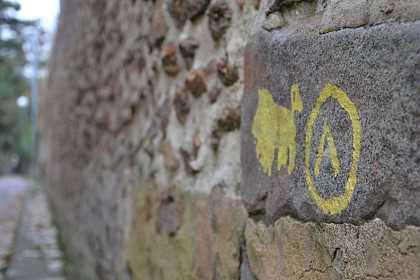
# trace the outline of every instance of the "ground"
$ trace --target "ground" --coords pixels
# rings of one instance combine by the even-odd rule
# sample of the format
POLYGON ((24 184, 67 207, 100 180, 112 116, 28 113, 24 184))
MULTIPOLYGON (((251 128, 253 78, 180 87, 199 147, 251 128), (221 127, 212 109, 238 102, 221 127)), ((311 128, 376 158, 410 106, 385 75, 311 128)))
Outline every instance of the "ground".
POLYGON ((20 177, 12 176, 0 177, 0 267, 2 272, 0 275, 0 280, 36 280, 40 279, 45 280, 63 280, 62 274, 63 260, 63 256, 57 244, 57 229, 51 224, 51 216, 46 198, 41 188, 20 177))

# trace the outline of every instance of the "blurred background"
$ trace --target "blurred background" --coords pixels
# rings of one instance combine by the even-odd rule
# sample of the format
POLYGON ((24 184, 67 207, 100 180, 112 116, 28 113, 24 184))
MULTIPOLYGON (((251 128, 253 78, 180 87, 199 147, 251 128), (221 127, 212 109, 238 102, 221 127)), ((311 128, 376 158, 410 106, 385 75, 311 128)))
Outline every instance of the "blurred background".
POLYGON ((11 0, 0 0, 0 279, 60 279, 63 262, 61 252, 58 246, 58 234, 49 211, 46 197, 36 183, 39 178, 39 168, 37 164, 39 135, 42 129, 40 125, 42 117, 39 113, 42 106, 48 73, 47 65, 52 47, 55 29, 59 8, 59 1, 43 0, 36 1, 28 0, 15 1, 11 0))
POLYGON ((36 161, 37 157, 37 141, 40 128, 37 124, 40 117, 38 113, 40 104, 42 104, 43 92, 48 74, 47 66, 49 54, 51 50, 59 7, 59 1, 52 1, 42 0, 38 1, 24 0, 16 1, 0 0, 0 174, 16 173, 36 175, 37 171, 36 161))

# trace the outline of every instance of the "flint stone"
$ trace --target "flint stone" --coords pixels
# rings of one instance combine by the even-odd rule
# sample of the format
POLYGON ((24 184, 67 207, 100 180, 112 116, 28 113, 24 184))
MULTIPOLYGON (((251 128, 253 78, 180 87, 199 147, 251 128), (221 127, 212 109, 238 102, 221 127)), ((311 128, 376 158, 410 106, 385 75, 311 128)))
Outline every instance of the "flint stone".
POLYGON ((167 0, 167 4, 168 6, 169 12, 174 19, 178 27, 181 28, 188 19, 193 20, 202 14, 206 9, 210 1, 208 0, 167 0))
POLYGON ((211 33, 214 40, 217 40, 223 36, 223 35, 229 27, 231 23, 232 16, 232 12, 227 2, 223 0, 218 0, 210 6, 208 15, 209 17, 209 28, 211 33))
MULTIPOLYGON (((291 27, 270 33, 263 31, 251 40, 246 49, 245 60, 245 86, 241 117, 241 150, 243 177, 242 197, 250 216, 271 223, 283 216, 289 215, 305 221, 315 221, 360 224, 375 217, 381 218, 391 227, 400 229, 407 225, 420 225, 420 152, 420 116, 419 112, 420 96, 420 22, 405 22, 380 25, 368 28, 347 29, 321 35, 316 32, 302 32, 291 27), (356 182, 348 205, 336 213, 321 210, 309 190, 305 160, 308 123, 313 109, 321 92, 329 83, 342 90, 355 106, 360 123, 360 156, 357 160, 356 182), (295 109, 293 116, 296 129, 296 160, 289 176, 288 171, 290 161, 277 170, 278 148, 275 152, 271 173, 261 167, 256 151, 257 140, 252 130, 254 118, 258 107, 259 89, 264 88, 270 92, 275 103, 291 111, 291 90, 293 84, 297 84, 303 104, 301 112, 295 109)), ((317 193, 323 200, 343 196, 353 161, 355 135, 349 115, 334 98, 329 98, 322 105, 313 125, 310 144, 309 163, 309 173, 317 193), (336 176, 331 157, 323 156, 319 164, 319 176, 314 171, 322 136, 325 132, 325 123, 329 127, 336 149, 340 170, 336 176)), ((325 155, 333 154, 331 143, 325 140, 325 155)))
POLYGON ((168 27, 164 19, 163 12, 161 8, 162 4, 162 0, 160 0, 156 6, 155 6, 153 14, 151 18, 151 30, 153 30, 153 32, 149 32, 147 36, 147 38, 148 42, 151 47, 154 47, 161 44, 163 41, 167 33, 168 27))
POLYGON ((185 60, 187 68, 190 69, 193 63, 193 62, 197 48, 201 45, 200 44, 199 40, 192 38, 189 38, 182 40, 179 45, 179 48, 181 53, 185 60))
POLYGON ((190 107, 188 101, 188 95, 185 89, 181 88, 178 88, 175 95, 174 102, 173 102, 177 118, 178 119, 180 123, 185 124, 186 118, 190 110, 190 107))
POLYGON ((207 89, 206 90, 206 85, 202 74, 200 70, 196 70, 188 73, 185 82, 186 89, 187 87, 191 93, 195 98, 199 98, 207 89))
POLYGON ((180 70, 177 63, 177 58, 176 54, 177 50, 175 45, 171 43, 170 43, 163 48, 162 55, 162 66, 164 71, 168 74, 173 76, 177 74, 180 70))

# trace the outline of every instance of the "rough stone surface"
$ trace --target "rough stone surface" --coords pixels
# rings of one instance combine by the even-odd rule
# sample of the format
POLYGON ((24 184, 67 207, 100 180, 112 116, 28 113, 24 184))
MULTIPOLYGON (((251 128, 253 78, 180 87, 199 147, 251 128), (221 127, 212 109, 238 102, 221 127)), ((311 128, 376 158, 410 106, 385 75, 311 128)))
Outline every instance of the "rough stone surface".
POLYGON ((178 217, 165 223, 166 227, 176 221, 181 221, 169 231, 159 231, 159 225, 162 221, 162 207, 168 207, 167 198, 162 200, 157 197, 154 191, 156 187, 144 181, 139 188, 138 196, 136 200, 132 227, 127 245, 128 267, 134 279, 238 279, 240 262, 240 245, 243 241, 243 235, 246 219, 246 212, 239 200, 226 198, 218 186, 209 194, 184 192, 178 188, 173 188, 165 194, 174 198, 172 203, 176 203, 184 211, 172 211, 171 216, 175 215, 178 217))
POLYGON ((185 60, 188 69, 191 68, 197 48, 199 47, 200 43, 197 39, 192 38, 188 38, 181 41, 179 47, 181 53, 185 60))
POLYGON ((350 2, 335 0, 331 0, 324 14, 322 24, 322 31, 325 32, 336 30, 344 28, 353 28, 362 26, 368 24, 368 18, 367 14, 368 10, 368 0, 357 0, 350 2))
MULTIPOLYGON (((217 218, 224 231, 219 234, 208 232, 215 243, 209 243, 205 230, 195 243, 185 243, 180 251, 177 243, 168 242, 182 236, 183 240, 196 237, 192 233, 213 223, 209 218, 224 207, 210 203, 213 189, 218 186, 223 190, 219 200, 238 201, 240 186, 239 106, 243 93, 243 47, 264 18, 264 9, 255 9, 254 2, 244 3, 242 10, 233 2, 228 2, 232 18, 230 27, 226 29, 222 40, 215 41, 209 29, 208 1, 139 0, 135 1, 66 1, 61 4, 61 15, 49 72, 50 78, 43 106, 43 133, 41 142, 44 147, 45 175, 48 192, 55 215, 71 257, 81 265, 85 279, 132 279, 132 274, 143 268, 140 262, 128 266, 127 244, 137 213, 132 205, 137 205, 140 181, 149 180, 155 187, 149 191, 157 199, 147 201, 153 211, 143 214, 154 219, 150 229, 151 242, 169 241, 152 250, 159 256, 167 254, 164 265, 158 258, 152 258, 157 265, 148 267, 153 275, 164 274, 169 280, 178 275, 161 272, 161 268, 178 268, 200 279, 214 275, 214 279, 236 278, 239 273, 241 244, 237 240, 243 239, 243 230, 236 230, 233 225, 241 219, 225 218, 233 226, 222 225, 224 220, 217 218), (198 206, 191 211, 183 202, 184 196, 203 196, 200 206, 211 215, 201 210, 203 218, 196 225, 186 226, 191 220, 183 216, 197 213, 198 206), (235 65, 236 77, 231 85, 227 86, 220 80, 217 62, 222 58, 229 58, 230 65, 235 65), (185 82, 191 71, 199 71, 198 85, 206 84, 206 92, 195 98, 185 82), (189 244, 200 244, 208 254, 187 259, 195 250, 189 244), (179 27, 176 22, 175 4, 181 7, 185 22, 179 27), (191 271, 173 262, 189 263, 198 259, 197 271, 191 271), (181 186, 176 190, 183 196, 168 196, 173 186, 181 186), (214 258, 214 266, 208 265, 206 255, 219 256, 214 258), (217 150, 212 145, 213 135, 217 135, 217 150)), ((132 251, 134 257, 148 259, 148 252, 132 251)), ((152 248, 157 244, 144 241, 143 245, 152 248)))
POLYGON ((229 64, 228 60, 224 58, 223 58, 218 62, 217 66, 218 70, 218 75, 223 84, 227 86, 230 86, 235 83, 238 79, 238 71, 236 66, 234 65, 229 64))
POLYGON ((164 15, 162 10, 162 6, 163 0, 159 0, 156 6, 155 6, 153 14, 150 20, 151 28, 154 31, 147 34, 147 39, 150 46, 153 47, 160 45, 163 41, 165 37, 168 30, 167 24, 165 22, 163 17, 164 15))
POLYGON ((261 33, 251 41, 246 54, 245 95, 242 105, 242 140, 243 198, 248 210, 256 215, 261 215, 272 222, 281 216, 290 214, 306 221, 348 222, 358 224, 378 216, 395 229, 409 225, 420 225, 420 206, 418 198, 420 185, 418 152, 420 131, 418 110, 419 98, 419 64, 420 26, 419 21, 381 25, 368 28, 348 29, 321 35, 316 32, 300 32, 289 29, 276 33, 261 33), (322 93, 337 87, 350 99, 343 100, 329 97, 320 103, 322 93), (261 95, 261 88, 267 89, 275 105, 267 105, 261 95), (331 204, 323 208, 312 193, 317 193, 321 201, 332 200, 331 204), (322 138, 324 138, 325 153, 320 158, 322 138), (292 96, 296 85, 301 97, 292 96), (307 174, 316 190, 311 192, 307 174), (334 152, 337 158, 337 171, 334 166, 334 152), (318 114, 314 113, 316 104, 320 105, 318 114), (279 149, 284 149, 284 164, 282 157, 279 149), (280 145, 270 139, 284 141, 280 145), (354 192, 348 185, 353 181, 354 192), (326 135, 326 124, 331 136, 326 135), (297 157, 293 161, 293 150, 297 157), (299 102, 303 102, 303 107, 299 107, 299 102), (262 106, 257 113, 258 104, 262 106), (316 164, 319 169, 316 175, 316 164), (349 201, 345 202, 346 195, 349 201))
POLYGON ((231 23, 232 16, 232 12, 228 4, 225 0, 217 0, 210 6, 208 14, 209 20, 209 28, 211 32, 213 39, 218 40, 224 34, 231 23))
POLYGON ((283 8, 291 6, 293 4, 300 2, 302 2, 302 0, 273 0, 269 1, 269 7, 267 11, 267 14, 271 14, 272 13, 283 9, 283 8))
POLYGON ((420 6, 417 0, 381 0, 375 1, 359 0, 351 1, 329 0, 322 19, 320 32, 327 32, 347 28, 353 28, 365 25, 373 25, 388 21, 399 21, 416 20, 420 19, 420 6))
POLYGON ((171 43, 163 47, 162 56, 162 63, 163 69, 167 74, 172 75, 176 75, 179 71, 179 69, 177 61, 177 49, 175 45, 176 44, 171 43))
POLYGON ((189 91, 195 98, 199 98, 203 93, 207 91, 206 84, 205 84, 203 76, 200 70, 194 70, 196 71, 191 71, 187 76, 185 81, 185 85, 186 87, 189 91))
MULTIPOLYGON (((247 83, 243 105, 242 165, 244 169, 244 199, 249 211, 256 213, 263 211, 271 222, 286 213, 308 220, 360 223, 375 216, 383 218, 389 226, 400 228, 407 224, 420 225, 420 214, 417 200, 419 179, 417 154, 419 121, 417 113, 419 101, 419 88, 415 81, 418 74, 418 47, 420 43, 419 22, 390 24, 366 29, 345 30, 322 36, 296 33, 285 38, 284 33, 263 34, 256 38, 248 48, 246 58, 248 62, 246 78, 247 83), (308 120, 320 93, 329 82, 336 85, 344 91, 355 104, 361 125, 360 156, 358 160, 357 181, 350 203, 342 212, 334 215, 325 214, 317 205, 308 189, 305 170, 305 157, 307 141, 308 120), (293 83, 298 84, 303 102, 303 112, 295 112, 294 119, 296 126, 296 165, 290 177, 285 168, 278 169, 274 163, 271 178, 260 166, 256 152, 256 144, 263 139, 256 139, 251 130, 258 103, 258 91, 260 87, 268 88, 276 103, 290 109, 290 91, 293 83), (267 51, 260 52, 261 47, 267 51)), ((311 177, 315 178, 317 192, 326 199, 343 195, 352 161, 354 136, 351 121, 346 112, 334 99, 330 99, 321 108, 320 115, 313 126, 310 160, 311 177), (320 176, 316 177, 313 172, 317 150, 323 131, 324 122, 328 122, 336 145, 343 174, 335 176, 329 160, 322 160, 320 176)))
POLYGON ((165 163, 165 167, 171 171, 175 171, 179 166, 179 162, 175 157, 173 153, 172 147, 170 142, 168 141, 163 141, 161 144, 160 151, 164 158, 165 163))
POLYGON ((188 95, 185 89, 181 88, 178 88, 175 94, 174 102, 175 112, 176 110, 176 115, 180 123, 185 123, 185 119, 190 110, 188 103, 188 95))
POLYGON ((168 0, 167 3, 170 13, 177 24, 178 27, 182 27, 182 26, 188 19, 192 20, 201 15, 206 9, 209 3, 209 0, 168 0))
POLYGON ((273 13, 269 15, 267 19, 263 24, 263 28, 267 30, 268 31, 272 31, 272 30, 280 28, 284 23, 284 19, 280 14, 276 13, 273 13))
POLYGON ((268 227, 261 223, 255 223, 249 219, 246 226, 245 235, 250 266, 258 279, 395 279, 418 279, 420 275, 420 268, 418 262, 420 252, 419 227, 408 226, 403 231, 394 231, 381 221, 376 219, 361 226, 355 226, 347 224, 327 224, 303 223, 287 217, 279 219, 275 224, 268 227))
POLYGON ((239 128, 240 126, 240 109, 238 105, 232 105, 228 107, 227 107, 223 113, 219 118, 217 121, 217 125, 215 130, 213 130, 211 140, 212 147, 216 150, 218 146, 222 137, 227 133, 234 130, 239 128))
MULTIPOLYGON (((274 221, 281 215, 290 214, 305 220, 329 221, 358 223, 376 216, 382 218, 392 227, 401 228, 408 224, 420 225, 419 199, 419 168, 417 154, 419 127, 418 105, 419 101, 418 73, 420 26, 418 22, 383 25, 366 29, 345 30, 325 35, 283 32, 270 34, 264 33, 254 39, 248 48, 247 59, 245 96, 242 106, 242 164, 244 171, 244 187, 243 198, 250 212, 258 213, 263 211, 269 220, 274 221), (275 159, 270 177, 271 165, 265 173, 258 160, 268 155, 256 153, 257 143, 264 140, 253 135, 252 127, 258 104, 258 92, 261 87, 269 89, 276 104, 290 108, 290 91, 294 83, 298 85, 303 103, 303 111, 293 111, 291 122, 296 125, 296 155, 295 168, 291 174, 284 168, 278 168, 275 159), (317 192, 322 198, 343 197, 349 178, 357 137, 349 113, 332 97, 322 105, 319 116, 314 119, 312 138, 308 141, 309 120, 318 97, 328 83, 332 83, 344 91, 356 108, 361 127, 360 154, 356 176, 356 183, 349 205, 336 213, 321 210, 309 191, 306 168, 307 148, 310 142, 309 170, 317 192), (322 157, 319 176, 314 173, 321 137, 325 130, 324 123, 329 125, 335 144, 342 173, 335 175, 330 157, 322 157)), ((287 166, 291 166, 289 153, 287 166)), ((287 127, 288 123, 278 123, 287 127)))

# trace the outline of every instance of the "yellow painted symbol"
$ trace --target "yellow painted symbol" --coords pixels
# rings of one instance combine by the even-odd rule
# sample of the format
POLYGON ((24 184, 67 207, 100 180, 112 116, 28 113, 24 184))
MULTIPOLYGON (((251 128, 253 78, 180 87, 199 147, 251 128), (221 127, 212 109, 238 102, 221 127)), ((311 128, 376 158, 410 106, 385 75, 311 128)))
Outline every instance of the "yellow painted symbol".
POLYGON ((288 174, 290 175, 294 169, 296 156, 296 127, 294 113, 302 111, 303 107, 301 96, 297 84, 293 84, 291 90, 291 108, 290 110, 274 102, 271 94, 266 88, 260 88, 258 92, 258 107, 253 120, 252 133, 257 140, 256 147, 256 156, 264 172, 270 176, 276 150, 277 150, 277 170, 288 163, 288 174))
MULTIPOLYGON (((319 207, 326 213, 333 215, 340 212, 348 207, 355 188, 356 180, 357 166, 360 152, 361 127, 356 106, 341 89, 329 83, 321 92, 312 111, 307 127, 306 138, 306 156, 305 160, 306 166, 306 180, 308 184, 310 193, 319 207), (353 133, 353 147, 352 162, 348 177, 343 194, 326 199, 321 197, 318 193, 314 185, 311 177, 310 166, 311 146, 313 127, 315 122, 320 112, 321 107, 329 98, 333 98, 337 100, 340 105, 348 114, 351 121, 353 133)), ((324 123, 324 131, 318 151, 318 155, 315 166, 315 175, 319 176, 319 167, 321 159, 325 155, 324 151, 325 139, 327 139, 329 150, 328 155, 331 159, 335 175, 336 177, 340 170, 337 152, 329 127, 324 123)))
POLYGON ((324 126, 324 131, 322 136, 320 142, 318 150, 318 154, 314 170, 315 170, 315 175, 318 176, 320 172, 320 165, 323 157, 328 157, 331 159, 331 163, 333 168, 335 177, 339 174, 340 170, 340 164, 337 151, 334 140, 330 131, 329 127, 325 121, 324 126), (325 139, 327 139, 327 142, 329 150, 326 154, 324 150, 325 144, 325 139))

